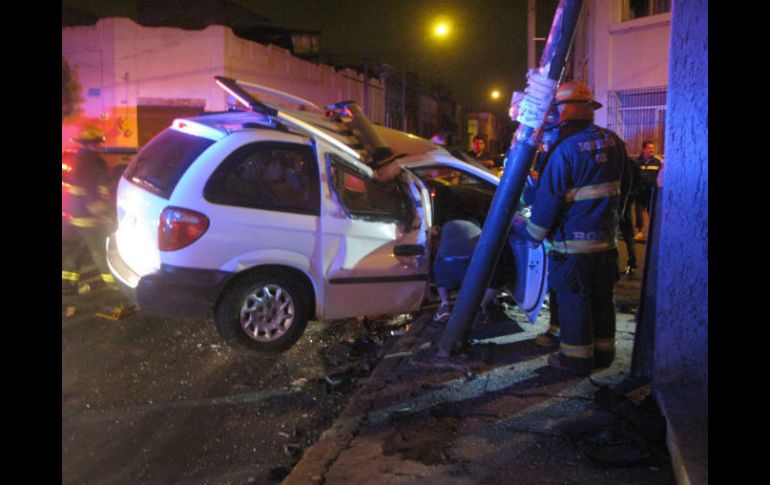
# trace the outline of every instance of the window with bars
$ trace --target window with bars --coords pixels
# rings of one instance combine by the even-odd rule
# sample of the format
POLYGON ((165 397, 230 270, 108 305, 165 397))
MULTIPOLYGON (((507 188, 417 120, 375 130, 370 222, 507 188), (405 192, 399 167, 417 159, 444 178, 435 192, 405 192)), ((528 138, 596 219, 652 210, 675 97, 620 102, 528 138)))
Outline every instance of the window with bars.
POLYGON ((618 91, 609 91, 608 96, 608 128, 618 134, 626 143, 629 156, 636 157, 641 153, 641 145, 643 141, 649 140, 656 143, 658 156, 663 156, 665 149, 665 123, 667 86, 618 91))

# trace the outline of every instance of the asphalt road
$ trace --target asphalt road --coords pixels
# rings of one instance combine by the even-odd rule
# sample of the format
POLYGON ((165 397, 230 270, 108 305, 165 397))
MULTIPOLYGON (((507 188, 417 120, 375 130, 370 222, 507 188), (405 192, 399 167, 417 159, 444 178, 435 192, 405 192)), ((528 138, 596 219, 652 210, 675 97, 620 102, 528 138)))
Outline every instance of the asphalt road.
MULTIPOLYGON (((118 291, 104 289, 78 296, 62 296, 62 483, 214 483, 219 484, 278 483, 287 475, 308 447, 332 424, 356 388, 358 380, 365 378, 395 338, 391 336, 411 320, 408 315, 366 322, 354 320, 324 323, 311 321, 302 339, 290 350, 274 357, 233 350, 222 342, 212 322, 157 317, 140 312, 118 320, 101 319, 96 313, 109 313, 113 306, 128 303, 118 291)), ((616 288, 618 304, 637 305, 642 272, 632 279, 624 277, 616 288)), ((635 245, 641 269, 645 244, 635 245)), ((621 265, 626 262, 621 248, 621 265)))
POLYGON ((332 422, 354 390, 358 378, 365 377, 390 340, 389 335, 405 323, 404 317, 378 321, 371 325, 355 320, 327 323, 311 322, 302 339, 291 350, 276 356, 256 355, 231 349, 222 343, 211 322, 154 317, 140 312, 118 320, 99 318, 96 313, 108 313, 111 307, 127 302, 120 293, 103 288, 81 296, 62 296, 62 483, 274 483, 286 476, 305 450, 332 422))

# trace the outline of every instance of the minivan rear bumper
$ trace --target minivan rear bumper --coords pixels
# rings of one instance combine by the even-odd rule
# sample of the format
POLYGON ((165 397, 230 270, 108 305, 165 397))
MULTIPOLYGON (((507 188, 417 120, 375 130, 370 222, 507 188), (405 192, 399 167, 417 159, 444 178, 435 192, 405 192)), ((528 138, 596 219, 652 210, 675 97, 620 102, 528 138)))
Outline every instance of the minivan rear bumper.
POLYGON ((167 316, 198 319, 205 319, 211 314, 218 295, 233 273, 215 270, 195 269, 163 265, 159 271, 142 276, 135 273, 121 258, 116 246, 114 234, 107 239, 107 260, 110 270, 125 294, 141 309, 149 313, 167 316))

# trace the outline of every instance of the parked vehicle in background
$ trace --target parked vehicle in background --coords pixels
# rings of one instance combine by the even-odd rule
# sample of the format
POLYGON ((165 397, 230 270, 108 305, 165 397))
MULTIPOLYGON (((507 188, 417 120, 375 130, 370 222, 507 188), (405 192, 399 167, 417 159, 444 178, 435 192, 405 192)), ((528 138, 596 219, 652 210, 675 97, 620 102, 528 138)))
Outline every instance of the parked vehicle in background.
MULTIPOLYGON (((217 329, 228 343, 264 352, 286 351, 301 335, 309 320, 414 312, 434 299, 430 290, 432 226, 457 218, 473 218, 483 223, 499 179, 489 171, 459 159, 438 145, 415 136, 371 124, 355 103, 339 103, 323 109, 286 93, 281 95, 303 108, 294 110, 263 103, 253 94, 269 88, 218 77, 218 84, 250 110, 179 119, 143 147, 124 172, 117 189, 117 230, 108 240, 108 260, 112 273, 141 309, 154 313, 195 318, 213 317, 217 329)), ((510 243, 520 271, 510 273, 510 292, 534 322, 545 295, 545 252, 512 239, 510 243)))

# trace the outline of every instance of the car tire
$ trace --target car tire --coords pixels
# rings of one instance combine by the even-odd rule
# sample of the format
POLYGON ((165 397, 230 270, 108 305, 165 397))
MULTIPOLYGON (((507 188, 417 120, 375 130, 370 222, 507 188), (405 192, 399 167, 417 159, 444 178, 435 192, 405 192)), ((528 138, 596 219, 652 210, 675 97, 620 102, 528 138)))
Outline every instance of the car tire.
POLYGON ((217 329, 227 343, 235 347, 265 353, 278 353, 289 349, 301 336, 308 322, 310 313, 310 296, 304 285, 289 274, 272 272, 270 273, 255 273, 242 279, 227 289, 215 311, 214 319, 217 329))

